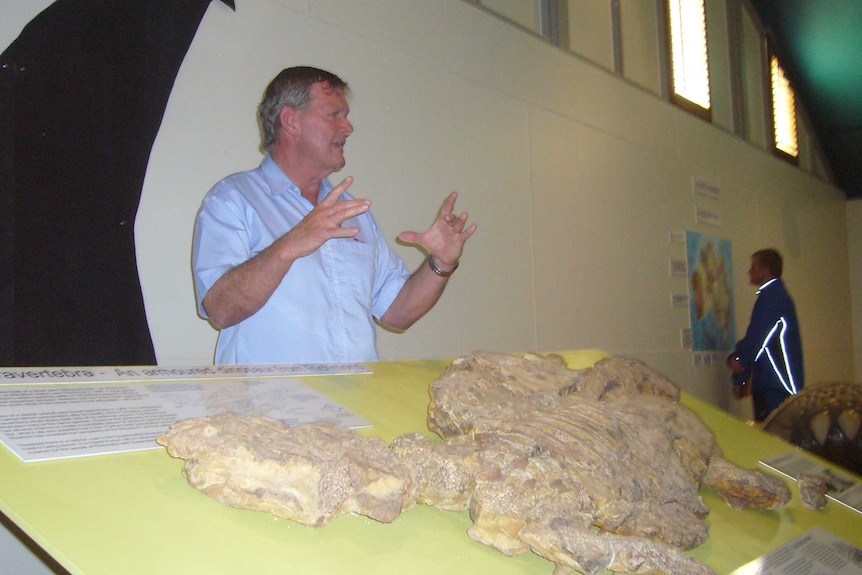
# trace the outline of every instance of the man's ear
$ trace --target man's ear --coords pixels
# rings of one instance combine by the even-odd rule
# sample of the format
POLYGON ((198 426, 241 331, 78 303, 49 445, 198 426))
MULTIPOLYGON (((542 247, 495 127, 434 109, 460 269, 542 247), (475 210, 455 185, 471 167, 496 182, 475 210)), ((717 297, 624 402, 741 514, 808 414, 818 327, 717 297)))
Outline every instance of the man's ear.
POLYGON ((279 114, 279 119, 282 129, 286 131, 289 134, 294 135, 298 132, 297 110, 291 106, 284 106, 279 114))

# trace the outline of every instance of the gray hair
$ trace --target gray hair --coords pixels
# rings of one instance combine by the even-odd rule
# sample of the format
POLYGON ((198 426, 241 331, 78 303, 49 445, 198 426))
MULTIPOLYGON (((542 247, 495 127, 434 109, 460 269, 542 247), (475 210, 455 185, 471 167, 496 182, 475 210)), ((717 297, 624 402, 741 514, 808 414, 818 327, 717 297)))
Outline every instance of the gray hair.
POLYGON ((279 117, 281 111, 286 105, 298 110, 303 110, 309 103, 312 84, 322 83, 327 91, 331 91, 349 96, 349 86, 335 74, 316 68, 304 66, 297 66, 282 70, 269 84, 266 89, 262 100, 258 107, 258 119, 261 131, 263 149, 268 150, 278 142, 281 125, 279 117))

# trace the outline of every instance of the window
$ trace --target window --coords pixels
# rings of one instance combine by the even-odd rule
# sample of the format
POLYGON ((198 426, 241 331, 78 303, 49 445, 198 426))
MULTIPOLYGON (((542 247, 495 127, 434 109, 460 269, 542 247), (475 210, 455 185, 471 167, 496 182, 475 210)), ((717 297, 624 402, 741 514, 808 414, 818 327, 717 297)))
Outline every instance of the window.
POLYGON ((774 144, 774 149, 779 155, 783 155, 794 161, 798 159, 798 146, 795 101, 795 95, 789 81, 786 77, 777 57, 770 49, 769 53, 771 85, 774 144))
POLYGON ((558 0, 466 0, 480 6, 547 39, 553 44, 559 47, 559 12, 560 8, 558 0))
POLYGON ((667 23, 670 48, 669 52, 670 66, 671 98, 675 103, 708 119, 711 117, 711 110, 705 12, 703 0, 667 0, 667 23))

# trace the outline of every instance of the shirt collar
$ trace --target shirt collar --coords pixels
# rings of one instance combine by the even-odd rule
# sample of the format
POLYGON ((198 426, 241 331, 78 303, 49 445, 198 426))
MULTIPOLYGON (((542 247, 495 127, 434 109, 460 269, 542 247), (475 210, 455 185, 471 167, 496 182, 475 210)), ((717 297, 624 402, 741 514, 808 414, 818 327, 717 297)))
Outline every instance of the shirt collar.
POLYGON ((263 159, 261 163, 261 170, 269 185, 269 190, 272 195, 279 195, 288 191, 294 191, 298 194, 299 193, 297 188, 275 162, 269 153, 263 159))
POLYGON ((780 278, 774 278, 761 285, 757 292, 755 293, 759 294, 767 287, 779 279, 780 278))
MULTIPOLYGON (((261 162, 261 169, 270 186, 271 195, 278 195, 289 192, 296 196, 301 196, 301 191, 279 167, 268 152, 261 162)), ((318 196, 318 201, 321 201, 331 190, 333 186, 325 177, 321 182, 320 190, 318 196)))

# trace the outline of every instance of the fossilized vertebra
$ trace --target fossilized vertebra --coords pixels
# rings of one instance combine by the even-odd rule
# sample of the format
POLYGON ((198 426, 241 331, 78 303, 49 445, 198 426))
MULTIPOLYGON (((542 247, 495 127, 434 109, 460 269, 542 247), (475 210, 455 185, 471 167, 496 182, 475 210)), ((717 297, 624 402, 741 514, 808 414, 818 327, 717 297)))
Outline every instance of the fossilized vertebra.
POLYGON ((229 414, 177 423, 159 440, 173 456, 186 459, 184 473, 191 484, 226 504, 268 511, 315 527, 340 514, 355 512, 386 522, 417 503, 453 510, 469 509, 474 523, 468 535, 509 555, 532 551, 556 563, 558 574, 576 570, 589 575, 607 569, 621 573, 697 575, 712 571, 681 551, 702 543, 708 535, 703 519, 709 511, 698 494, 701 484, 714 488, 733 506, 770 509, 786 504, 790 493, 779 479, 735 467, 720 457, 711 434, 695 414, 678 403, 679 390, 664 377, 636 362, 613 357, 586 370, 570 371, 561 358, 478 353, 456 360, 432 386, 427 425, 443 439, 440 442, 418 434, 403 435, 387 446, 381 441, 319 423, 292 429, 262 418, 243 418, 229 414))

